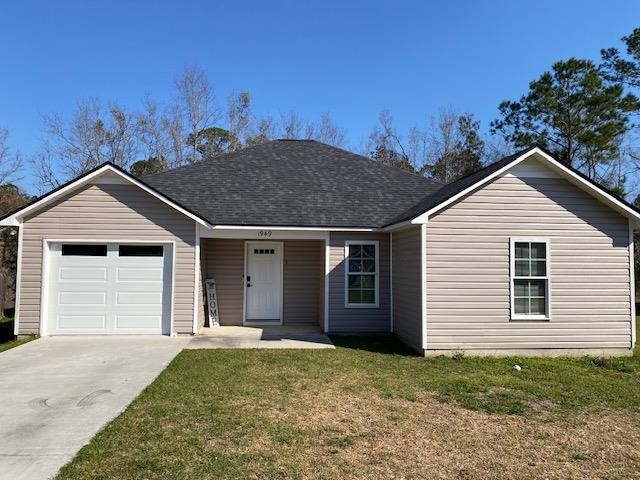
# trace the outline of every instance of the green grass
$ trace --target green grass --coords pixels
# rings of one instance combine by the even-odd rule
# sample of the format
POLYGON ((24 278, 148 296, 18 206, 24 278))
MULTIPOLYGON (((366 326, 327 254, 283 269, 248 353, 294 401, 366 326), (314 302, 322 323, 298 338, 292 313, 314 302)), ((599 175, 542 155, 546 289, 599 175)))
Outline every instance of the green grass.
POLYGON ((454 478, 564 478, 633 477, 640 465, 637 433, 640 429, 640 356, 616 359, 576 358, 549 359, 539 358, 420 358, 392 338, 335 337, 336 350, 301 351, 289 350, 188 350, 181 352, 161 375, 125 411, 94 438, 59 475, 58 479, 307 478, 426 478, 450 471, 454 478), (518 373, 511 368, 516 362, 523 368, 518 373))
POLYGON ((0 352, 13 348, 28 342, 36 338, 35 336, 26 338, 15 339, 14 330, 14 322, 13 318, 4 317, 0 319, 0 352))

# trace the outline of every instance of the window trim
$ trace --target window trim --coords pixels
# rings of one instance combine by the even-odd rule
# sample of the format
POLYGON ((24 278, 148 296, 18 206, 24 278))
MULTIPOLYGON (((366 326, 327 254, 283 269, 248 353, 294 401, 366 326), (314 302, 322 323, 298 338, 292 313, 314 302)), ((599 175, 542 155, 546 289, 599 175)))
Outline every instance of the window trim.
POLYGON ((511 237, 509 254, 510 258, 510 278, 509 282, 510 300, 510 319, 517 321, 527 320, 536 321, 547 321, 551 320, 552 303, 551 294, 552 275, 551 274, 550 242, 549 238, 529 237, 511 237), (535 315, 515 314, 514 287, 514 279, 531 279, 546 280, 546 315, 535 315), (515 243, 542 243, 545 245, 546 267, 546 276, 524 277, 515 277, 515 243))
MULTIPOLYGON (((378 240, 345 240, 344 251, 344 304, 345 308, 379 308, 379 301, 380 297, 379 286, 379 279, 380 275, 379 266, 380 249, 378 240), (348 270, 349 246, 352 245, 374 245, 376 253, 375 258, 375 272, 373 273, 374 279, 374 288, 375 302, 370 304, 355 304, 349 303, 348 294, 348 278, 350 274, 348 270)), ((354 272, 351 274, 362 274, 354 272)))

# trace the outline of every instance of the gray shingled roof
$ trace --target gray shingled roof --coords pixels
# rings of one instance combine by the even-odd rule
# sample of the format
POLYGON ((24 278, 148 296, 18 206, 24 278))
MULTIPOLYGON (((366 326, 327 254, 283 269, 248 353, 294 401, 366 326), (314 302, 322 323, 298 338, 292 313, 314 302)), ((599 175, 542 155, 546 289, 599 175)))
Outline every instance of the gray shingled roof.
POLYGON ((251 225, 337 227, 380 227, 389 223, 431 194, 442 187, 440 183, 319 142, 307 140, 277 140, 231 153, 220 155, 169 171, 142 177, 143 181, 214 225, 251 225))

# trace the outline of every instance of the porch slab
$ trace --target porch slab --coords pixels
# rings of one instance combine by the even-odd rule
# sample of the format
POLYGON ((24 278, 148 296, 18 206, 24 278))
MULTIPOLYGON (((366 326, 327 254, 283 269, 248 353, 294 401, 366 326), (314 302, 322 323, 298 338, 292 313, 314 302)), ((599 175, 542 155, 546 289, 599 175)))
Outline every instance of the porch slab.
POLYGON ((211 328, 203 328, 189 342, 185 348, 192 349, 243 348, 247 349, 256 348, 279 349, 318 349, 335 348, 328 336, 317 327, 309 326, 267 326, 259 327, 222 326, 211 328))

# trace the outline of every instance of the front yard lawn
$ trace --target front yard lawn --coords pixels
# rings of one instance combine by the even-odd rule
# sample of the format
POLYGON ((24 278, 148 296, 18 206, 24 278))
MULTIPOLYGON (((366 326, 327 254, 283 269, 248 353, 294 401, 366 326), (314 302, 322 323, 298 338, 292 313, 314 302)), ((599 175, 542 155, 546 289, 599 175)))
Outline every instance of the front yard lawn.
POLYGON ((0 319, 0 352, 13 348, 33 340, 36 336, 32 337, 24 338, 17 340, 15 339, 14 330, 14 322, 13 318, 4 317, 0 319))
POLYGON ((124 412, 93 439, 59 475, 58 479, 200 479, 355 478, 554 479, 637 478, 640 471, 640 357, 608 360, 584 358, 556 359, 419 358, 391 338, 334 338, 338 350, 184 350, 160 376, 124 412), (519 373, 511 369, 515 362, 523 367, 519 373))

